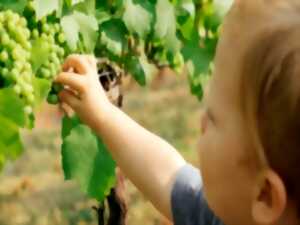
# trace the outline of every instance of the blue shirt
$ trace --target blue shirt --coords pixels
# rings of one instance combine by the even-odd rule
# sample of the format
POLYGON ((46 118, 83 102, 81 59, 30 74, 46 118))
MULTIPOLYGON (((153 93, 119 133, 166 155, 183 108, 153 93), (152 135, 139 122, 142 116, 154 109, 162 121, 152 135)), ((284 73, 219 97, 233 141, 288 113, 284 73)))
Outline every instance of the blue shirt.
POLYGON ((176 177, 172 192, 171 201, 174 225, 223 225, 220 219, 217 218, 209 207, 206 201, 202 191, 202 182, 201 177, 198 170, 190 165, 187 165, 181 168, 176 177))

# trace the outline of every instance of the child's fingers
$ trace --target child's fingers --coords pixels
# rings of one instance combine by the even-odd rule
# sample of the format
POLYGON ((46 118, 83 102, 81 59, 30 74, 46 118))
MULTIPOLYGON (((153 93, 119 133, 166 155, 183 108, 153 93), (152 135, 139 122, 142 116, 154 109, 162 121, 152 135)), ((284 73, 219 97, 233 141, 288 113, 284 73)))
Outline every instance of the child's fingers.
POLYGON ((82 93, 83 92, 85 88, 84 89, 84 84, 85 82, 84 77, 76 75, 76 74, 68 72, 63 72, 59 74, 55 81, 55 82, 60 83, 64 85, 68 86, 72 89, 78 92, 78 93, 82 93))
POLYGON ((62 102, 65 103, 73 109, 76 109, 80 104, 80 100, 76 97, 72 91, 66 90, 64 90, 59 93, 59 97, 62 102))
POLYGON ((75 113, 73 109, 67 104, 63 102, 61 102, 59 108, 60 106, 60 108, 64 113, 65 114, 70 118, 74 116, 75 113))
POLYGON ((74 72, 81 74, 85 74, 89 72, 90 65, 89 64, 84 58, 85 57, 81 55, 77 55, 73 54, 75 55, 71 55, 68 57, 63 65, 63 71, 69 71, 69 69, 74 69, 74 72))

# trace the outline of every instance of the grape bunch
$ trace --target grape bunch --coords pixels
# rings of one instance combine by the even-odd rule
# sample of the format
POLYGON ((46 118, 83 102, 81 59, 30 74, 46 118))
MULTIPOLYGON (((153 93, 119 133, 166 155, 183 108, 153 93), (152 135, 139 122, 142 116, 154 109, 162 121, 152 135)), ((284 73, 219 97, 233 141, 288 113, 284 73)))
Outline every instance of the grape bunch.
POLYGON ((35 99, 33 85, 32 83, 33 79, 33 75, 32 68, 30 62, 31 52, 30 32, 27 27, 27 23, 26 19, 11 11, 12 10, 0 11, 0 43, 1 41, 0 50, 0 77, 4 87, 13 87, 14 91, 24 100, 26 106, 25 106, 24 110, 27 115, 32 114, 32 107, 34 103, 35 99))
MULTIPOLYGON (((54 80, 56 76, 59 72, 65 56, 65 52, 63 47, 60 47, 65 45, 65 37, 63 33, 59 24, 57 23, 53 24, 47 23, 44 19, 41 22, 41 31, 39 34, 37 29, 33 31, 33 35, 37 37, 40 36, 41 40, 45 43, 44 45, 49 48, 50 53, 48 59, 40 68, 37 72, 37 76, 47 79, 54 80)), ((58 85, 54 83, 47 99, 49 103, 54 104, 58 104, 58 99, 57 94, 62 88, 58 85)))
MULTIPOLYGON (((36 18, 33 1, 29 1, 25 13, 27 16, 29 22, 29 26, 32 32, 31 34, 33 42, 39 40, 42 44, 43 48, 47 50, 47 60, 37 69, 36 74, 37 77, 53 81, 60 70, 65 57, 65 49, 67 46, 65 37, 61 27, 58 21, 53 20, 52 16, 45 17, 40 20, 36 18)), ((62 89, 58 84, 53 84, 52 88, 48 97, 48 102, 55 105, 58 101, 57 93, 62 89)))
POLYGON ((58 23, 49 23, 46 18, 41 20, 36 28, 32 30, 32 34, 33 40, 40 39, 43 43, 43 47, 48 50, 49 55, 48 56, 48 60, 44 62, 38 70, 36 75, 41 78, 53 80, 59 71, 62 63, 64 59, 65 52, 63 47, 62 47, 65 43, 65 38, 60 26, 58 23))

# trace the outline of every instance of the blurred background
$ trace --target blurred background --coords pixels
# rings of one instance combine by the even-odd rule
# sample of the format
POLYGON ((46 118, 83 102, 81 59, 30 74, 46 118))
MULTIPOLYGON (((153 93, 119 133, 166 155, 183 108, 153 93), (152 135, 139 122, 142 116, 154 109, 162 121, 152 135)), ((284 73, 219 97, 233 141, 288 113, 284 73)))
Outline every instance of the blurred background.
MULTIPOLYGON (((26 148, 24 154, 15 162, 8 164, 0 176, 0 225, 97 225, 96 214, 92 207, 97 206, 97 202, 89 199, 80 192, 76 183, 64 181, 61 165, 60 148, 60 124, 61 114, 55 106, 43 105, 37 118, 37 127, 31 132, 23 131, 23 138, 26 148)), ((187 160, 197 166, 197 155, 196 151, 197 143, 200 134, 199 127, 199 121, 201 106, 200 102, 190 94, 189 86, 185 76, 174 75, 171 71, 165 70, 155 78, 147 88, 138 87, 135 82, 125 79, 124 88, 124 105, 123 110, 146 128, 159 135, 174 145, 187 160)), ((126 185, 126 196, 129 206, 128 225, 167 225, 171 224, 158 213, 141 193, 127 180, 126 185)))

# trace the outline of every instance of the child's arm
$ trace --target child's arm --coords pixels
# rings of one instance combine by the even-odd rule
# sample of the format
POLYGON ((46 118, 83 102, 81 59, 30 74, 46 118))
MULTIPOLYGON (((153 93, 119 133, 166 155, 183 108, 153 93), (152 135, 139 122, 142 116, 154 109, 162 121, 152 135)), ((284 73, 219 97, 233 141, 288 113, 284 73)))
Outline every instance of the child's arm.
POLYGON ((176 173, 185 164, 184 160, 173 147, 163 140, 140 126, 120 110, 109 102, 98 80, 95 60, 91 57, 85 56, 73 55, 66 60, 64 67, 64 71, 69 71, 71 68, 78 73, 61 73, 58 77, 57 81, 69 87, 72 91, 65 90, 60 93, 61 100, 73 108, 83 121, 93 129, 103 140, 111 152, 118 165, 126 175, 140 190, 163 214, 172 220, 171 211, 171 191, 176 173))

